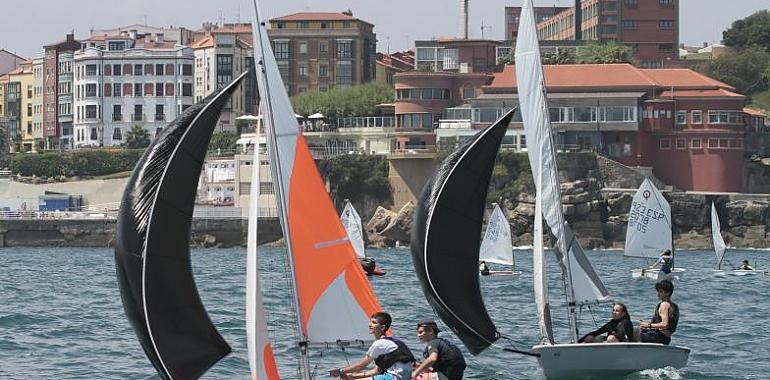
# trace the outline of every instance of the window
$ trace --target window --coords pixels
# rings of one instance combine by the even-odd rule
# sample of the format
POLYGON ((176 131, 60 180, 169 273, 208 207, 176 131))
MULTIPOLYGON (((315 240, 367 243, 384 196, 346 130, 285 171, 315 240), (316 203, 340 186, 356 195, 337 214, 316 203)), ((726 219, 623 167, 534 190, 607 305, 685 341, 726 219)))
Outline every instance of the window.
POLYGON ((659 145, 660 149, 670 149, 671 147, 670 142, 671 142, 669 138, 661 138, 659 142, 659 145))
POLYGON ((463 99, 471 99, 475 98, 475 89, 474 87, 470 85, 466 85, 463 89, 463 99))
POLYGON ((308 67, 306 63, 298 63, 298 73, 299 77, 304 78, 308 76, 308 67))
POLYGON ((686 139, 682 138, 677 138, 676 141, 676 148, 679 149, 685 149, 687 148, 687 144, 686 139))
POLYGON ((111 51, 120 51, 125 50, 125 41, 109 41, 108 44, 108 50, 111 51))
POLYGON ((143 106, 140 104, 135 104, 134 107, 133 121, 142 121, 144 120, 143 113, 143 106))
POLYGON ((122 96, 122 88, 120 83, 113 83, 112 88, 113 97, 114 96, 122 96))
POLYGON ((335 42, 337 47, 336 56, 338 58, 352 58, 352 40, 339 40, 335 42))
POLYGON ((88 76, 93 76, 97 75, 97 65, 95 64, 87 64, 85 67, 85 75, 88 76))
POLYGON ((338 61, 336 68, 336 83, 340 85, 348 85, 352 84, 352 61, 338 61))
POLYGON ((328 28, 328 23, 326 22, 321 22, 320 25, 321 29, 325 29, 328 28))
POLYGON ((738 124, 742 123, 742 112, 738 111, 708 111, 709 120, 709 124, 738 124))
POLYGON ((672 5, 673 1, 674 0, 659 0, 659 4, 663 6, 665 6, 672 5))
POLYGON ((350 28, 351 26, 351 25, 350 21, 343 21, 343 28, 350 28))
POLYGON ((290 55, 290 46, 288 41, 275 41, 274 44, 275 59, 289 59, 290 55))
POLYGON ((122 140, 122 133, 120 128, 114 128, 113 133, 112 139, 115 140, 122 140))
POLYGON ((299 53, 302 54, 307 54, 307 46, 308 46, 306 41, 300 41, 299 44, 299 53))
POLYGON ((674 48, 672 44, 659 44, 658 47, 658 52, 665 53, 669 53, 674 51, 674 48))
POLYGON ((164 65, 162 64, 155 64, 155 75, 161 76, 164 75, 164 65))
POLYGON ((122 66, 119 64, 116 64, 112 65, 112 75, 117 76, 121 76, 122 74, 122 66))
POLYGON ((88 119, 96 119, 97 117, 97 106, 95 105, 86 105, 85 108, 85 118, 88 119))
POLYGON ((700 110, 695 110, 691 111, 692 124, 702 124, 702 111, 700 110))
POLYGON ((687 112, 688 111, 680 110, 676 112, 676 124, 677 124, 681 125, 686 124, 686 120, 687 112))
POLYGON ((97 96, 97 85, 94 83, 88 83, 90 84, 86 84, 85 91, 85 96, 88 97, 93 97, 97 96))
POLYGON ((724 138, 720 138, 719 141, 719 147, 722 148, 728 148, 729 146, 729 139, 724 138))
POLYGON ((432 114, 428 113, 414 113, 410 114, 404 114, 398 115, 399 126, 403 128, 432 128, 432 114))
POLYGON ((320 42, 319 43, 319 53, 322 54, 326 54, 328 51, 328 47, 327 42, 322 42, 324 41, 320 42))
POLYGON ((574 117, 574 122, 596 122, 596 107, 573 107, 574 117))
POLYGON ((27 105, 27 115, 28 117, 32 117, 33 115, 32 109, 32 105, 33 104, 29 103, 27 105))
POLYGON ((193 94, 193 85, 190 83, 183 83, 182 86, 182 96, 192 96, 193 94))
POLYGON ((261 182, 259 183, 260 189, 260 194, 274 194, 274 190, 272 182, 261 182))
POLYGON ((90 135, 90 140, 94 140, 92 141, 98 140, 98 133, 97 128, 91 128, 90 135))
POLYGON ((730 139, 729 143, 729 147, 733 149, 743 148, 742 147, 742 140, 738 139, 730 139))
POLYGON ((719 139, 713 138, 709 138, 708 141, 708 148, 718 148, 719 145, 718 140, 719 139))
POLYGON ((182 75, 189 76, 193 75, 193 68, 192 64, 182 64, 182 75))
POLYGON ((164 105, 162 104, 156 104, 155 115, 155 121, 161 121, 165 120, 164 109, 164 105))
POLYGON ((638 0, 624 0, 624 2, 627 6, 634 7, 638 6, 638 0))
POLYGON ((324 64, 319 64, 319 77, 328 77, 328 65, 324 64))
POLYGON ((669 20, 663 20, 659 21, 659 28, 662 29, 672 29, 673 27, 673 21, 669 20))
POLYGON ((141 83, 135 83, 134 86, 134 96, 141 97, 143 96, 143 90, 142 92, 143 87, 141 83))
POLYGON ((700 149, 702 148, 701 143, 701 139, 697 138, 693 138, 695 139, 691 139, 691 148, 696 149, 700 149))
POLYGON ((134 67, 134 75, 137 76, 141 76, 143 72, 143 65, 141 64, 135 64, 134 67))
POLYGON ((112 118, 113 121, 122 121, 122 114, 121 105, 117 104, 115 105, 113 105, 113 109, 112 118))
POLYGON ((625 29, 636 29, 638 26, 638 24, 636 20, 623 20, 622 23, 622 28, 625 29))
POLYGON ((155 96, 164 96, 164 84, 162 83, 155 83, 155 96))

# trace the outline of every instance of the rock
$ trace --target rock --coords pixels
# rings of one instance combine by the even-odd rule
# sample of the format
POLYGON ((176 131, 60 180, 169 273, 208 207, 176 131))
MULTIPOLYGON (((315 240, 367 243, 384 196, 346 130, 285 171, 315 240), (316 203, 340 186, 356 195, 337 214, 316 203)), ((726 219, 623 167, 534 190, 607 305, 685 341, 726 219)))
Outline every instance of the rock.
POLYGON ((725 208, 728 214, 728 225, 731 226, 746 225, 744 226, 765 224, 767 219, 768 207, 768 202, 737 200, 739 201, 731 201, 726 203, 725 208))
POLYGON ((609 210, 608 215, 612 216, 623 215, 628 213, 630 209, 631 202, 633 197, 627 193, 613 193, 611 197, 607 201, 607 206, 609 210))
POLYGON ((365 230, 370 233, 381 233, 392 221, 397 215, 397 214, 383 207, 378 206, 374 214, 365 227, 365 230))
POLYGON ((391 220, 391 223, 379 234, 387 239, 392 240, 395 245, 395 241, 399 241, 401 245, 408 245, 411 239, 411 233, 415 210, 414 203, 408 202, 399 211, 395 218, 391 220))
POLYGON ((533 217, 535 214, 535 207, 534 203, 526 203, 522 202, 517 205, 517 207, 513 210, 512 214, 516 214, 526 216, 533 217))
POLYGON ((575 205, 575 214, 578 215, 587 215, 591 210, 591 204, 587 202, 583 202, 575 205))

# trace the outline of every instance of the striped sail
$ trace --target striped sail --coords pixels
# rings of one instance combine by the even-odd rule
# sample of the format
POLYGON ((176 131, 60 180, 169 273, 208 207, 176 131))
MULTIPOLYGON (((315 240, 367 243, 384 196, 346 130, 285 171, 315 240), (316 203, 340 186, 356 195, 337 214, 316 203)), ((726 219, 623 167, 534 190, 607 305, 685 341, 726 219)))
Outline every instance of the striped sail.
MULTIPOLYGON (((257 79, 261 101, 260 106, 268 140, 269 159, 283 233, 287 246, 297 313, 301 344, 335 345, 346 342, 371 340, 367 325, 371 314, 380 310, 380 306, 355 254, 354 250, 338 217, 304 139, 299 132, 297 121, 279 72, 266 31, 261 21, 255 29, 255 62, 259 62, 257 79)), ((305 358, 305 377, 309 377, 310 369, 305 358)), ((255 1, 256 19, 259 20, 259 11, 255 1)))
POLYGON ((717 260, 717 269, 721 269, 722 264, 726 250, 726 245, 722 237, 721 232, 721 228, 718 214, 714 203, 712 203, 711 212, 711 220, 712 238, 717 260))
POLYGON ((624 256, 657 259, 664 250, 672 250, 671 210, 668 202, 661 193, 649 179, 645 178, 633 198, 629 212, 627 230, 625 243, 624 256))
POLYGON ((360 216, 355 209, 350 201, 346 199, 346 203, 340 218, 352 245, 358 258, 362 259, 366 257, 365 250, 365 246, 363 238, 363 231, 362 222, 360 216))
POLYGON ((499 205, 494 202, 494 208, 489 220, 485 234, 481 244, 479 260, 482 261, 507 265, 513 265, 513 249, 511 239, 510 226, 499 205))

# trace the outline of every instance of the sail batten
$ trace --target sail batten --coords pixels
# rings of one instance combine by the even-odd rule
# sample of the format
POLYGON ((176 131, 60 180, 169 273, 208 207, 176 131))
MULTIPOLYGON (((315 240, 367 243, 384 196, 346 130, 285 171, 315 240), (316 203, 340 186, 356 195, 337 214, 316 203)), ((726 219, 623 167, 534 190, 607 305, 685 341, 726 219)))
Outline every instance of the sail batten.
POLYGON ((426 298, 436 313, 457 335, 472 354, 478 354, 498 339, 499 335, 487 312, 482 299, 479 283, 478 263, 484 206, 495 157, 514 111, 512 109, 491 126, 480 132, 444 160, 424 188, 417 205, 411 243, 411 251, 416 272, 426 298))

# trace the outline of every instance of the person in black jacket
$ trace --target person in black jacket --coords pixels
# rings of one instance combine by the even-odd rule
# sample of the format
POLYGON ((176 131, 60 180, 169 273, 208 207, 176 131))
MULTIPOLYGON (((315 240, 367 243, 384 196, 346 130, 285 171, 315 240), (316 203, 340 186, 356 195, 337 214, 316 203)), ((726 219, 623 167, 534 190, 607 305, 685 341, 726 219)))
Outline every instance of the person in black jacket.
POLYGON ((607 333, 606 342, 625 342, 632 341, 633 333, 633 325, 631 321, 625 305, 621 303, 614 303, 612 311, 612 319, 600 328, 587 334, 578 340, 579 343, 590 343, 595 342, 597 337, 603 333, 607 333))
POLYGON ((435 372, 428 379, 438 378, 440 380, 462 380, 466 365, 464 358, 459 348, 449 340, 438 336, 439 329, 436 323, 433 319, 427 318, 419 321, 417 325, 417 333, 418 339, 426 345, 423 355, 424 361, 413 370, 411 379, 416 379, 422 374, 432 368, 435 372))

